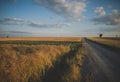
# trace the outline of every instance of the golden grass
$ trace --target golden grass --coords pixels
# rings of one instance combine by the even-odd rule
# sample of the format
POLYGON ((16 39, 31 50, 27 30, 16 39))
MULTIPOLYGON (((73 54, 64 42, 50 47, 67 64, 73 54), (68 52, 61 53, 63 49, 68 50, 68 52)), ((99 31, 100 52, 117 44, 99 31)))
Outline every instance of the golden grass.
MULTIPOLYGON (((37 45, 33 45, 15 44, 0 44, 0 82, 47 82, 43 80, 47 76, 54 78, 54 80, 56 75, 57 74, 53 75, 53 72, 61 73, 57 75, 61 77, 56 79, 56 81, 59 80, 58 82, 80 82, 81 78, 82 78, 81 73, 81 68, 83 59, 85 55, 84 49, 82 47, 81 43, 79 44, 73 44, 75 43, 68 45, 63 44, 55 45, 42 45, 44 44, 37 45), (53 71, 50 75, 46 73, 50 71, 50 69, 53 69, 53 71), (62 68, 56 68, 56 64, 57 66, 62 68), (79 47, 78 49, 76 48, 79 47), (62 72, 62 76, 61 74, 62 72)), ((58 39, 61 41, 78 41, 80 42, 83 40, 80 38, 72 38, 74 39, 68 38, 60 38, 62 39, 58 38, 50 38, 40 38, 36 39, 30 38, 23 38, 22 40, 41 40, 39 41, 47 39, 46 40, 46 41, 50 40, 52 41, 58 41, 58 39)), ((20 40, 22 39, 20 37, 19 39, 13 38, 4 38, 3 41, 10 40, 20 40)), ((54 82, 52 81, 48 80, 50 81, 48 82, 54 82)))
POLYGON ((113 39, 101 38, 88 38, 88 39, 102 44, 115 47, 120 48, 120 40, 118 39, 119 40, 115 40, 112 38, 113 39))
POLYGON ((46 70, 47 70, 51 67, 53 66, 53 62, 55 61, 61 56, 65 53, 69 52, 70 51, 70 47, 69 46, 59 45, 60 46, 52 45, 53 46, 47 45, 42 45, 38 46, 32 45, 33 46, 19 45, 11 45, 5 44, 7 45, 0 45, 0 81, 3 82, 28 82, 30 80, 37 81, 41 82, 41 77, 39 76, 43 76, 46 70))
POLYGON ((20 40, 27 41, 25 40, 30 41, 81 41, 81 38, 79 37, 29 37, 25 38, 0 38, 0 41, 7 41, 16 40, 20 40))
POLYGON ((85 56, 85 50, 84 50, 81 48, 80 48, 75 55, 76 56, 71 57, 73 58, 67 59, 68 66, 69 64, 69 70, 68 68, 67 73, 63 74, 62 79, 63 82, 80 82, 82 79, 81 70, 83 59, 85 56))

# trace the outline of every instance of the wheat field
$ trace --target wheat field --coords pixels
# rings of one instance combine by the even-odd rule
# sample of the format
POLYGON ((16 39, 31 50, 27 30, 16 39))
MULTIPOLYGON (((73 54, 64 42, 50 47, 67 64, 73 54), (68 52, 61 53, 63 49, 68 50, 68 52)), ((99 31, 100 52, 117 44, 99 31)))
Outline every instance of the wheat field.
POLYGON ((100 38, 96 37, 87 38, 90 40, 101 44, 102 44, 114 47, 119 48, 120 48, 120 38, 110 38, 106 37, 100 38))
POLYGON ((12 41, 16 40, 14 41, 18 40, 22 41, 20 40, 25 41, 79 41, 80 42, 82 38, 78 37, 26 37, 28 38, 22 37, 16 37, 12 38, 0 38, 0 41, 12 41))

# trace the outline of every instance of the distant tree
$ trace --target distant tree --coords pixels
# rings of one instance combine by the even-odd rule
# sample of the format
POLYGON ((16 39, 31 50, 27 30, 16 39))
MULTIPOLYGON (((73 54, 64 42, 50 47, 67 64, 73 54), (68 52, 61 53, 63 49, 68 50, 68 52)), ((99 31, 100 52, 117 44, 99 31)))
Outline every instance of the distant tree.
POLYGON ((8 34, 6 37, 9 38, 8 34))
POLYGON ((99 34, 100 39, 103 35, 104 34, 99 34))

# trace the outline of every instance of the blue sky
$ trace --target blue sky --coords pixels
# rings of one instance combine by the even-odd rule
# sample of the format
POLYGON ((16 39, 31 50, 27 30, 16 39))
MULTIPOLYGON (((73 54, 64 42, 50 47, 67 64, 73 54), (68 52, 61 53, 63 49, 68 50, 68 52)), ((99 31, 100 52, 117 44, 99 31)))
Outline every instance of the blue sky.
POLYGON ((0 36, 3 37, 4 37, 8 35, 11 37, 80 37, 93 36, 97 36, 101 33, 105 36, 116 36, 116 35, 120 36, 120 1, 118 0, 0 0, 0 36))

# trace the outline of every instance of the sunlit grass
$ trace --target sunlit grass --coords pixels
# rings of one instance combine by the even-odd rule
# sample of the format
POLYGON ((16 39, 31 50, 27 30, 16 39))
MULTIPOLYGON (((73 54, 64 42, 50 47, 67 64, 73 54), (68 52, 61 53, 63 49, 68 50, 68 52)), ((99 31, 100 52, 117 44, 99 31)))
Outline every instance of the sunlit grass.
POLYGON ((69 46, 59 45, 60 46, 52 45, 53 46, 47 45, 36 46, 32 45, 34 46, 18 45, 10 45, 6 44, 8 45, 0 45, 0 72, 1 70, 0 75, 0 81, 5 82, 9 81, 14 82, 20 82, 18 81, 24 82, 28 82, 29 79, 32 79, 41 80, 39 76, 43 76, 45 71, 51 67, 53 66, 53 62, 57 60, 57 58, 58 58, 63 55, 63 54, 68 52, 70 51, 70 47, 69 46))
MULTIPOLYGON (((39 44, 34 45, 33 46, 34 42, 29 44, 22 42, 25 44, 16 44, 18 43, 12 44, 0 44, 0 81, 3 82, 45 82, 44 78, 47 76, 51 77, 46 73, 50 71, 50 69, 54 69, 58 71, 56 72, 64 73, 61 75, 60 73, 60 78, 58 79, 57 80, 65 82, 71 82, 76 81, 76 82, 80 81, 82 77, 80 71, 82 63, 84 56, 85 54, 83 49, 82 51, 82 43, 80 42, 69 42, 64 43, 56 42, 51 44, 51 42, 46 43, 48 44, 43 44, 37 45, 39 44), (61 70, 60 68, 58 70, 56 67, 57 64, 58 66, 64 68, 64 65, 67 65, 65 69, 61 70), (68 45, 65 45, 66 44, 68 45)), ((54 78, 53 76, 52 78, 54 78)))
POLYGON ((26 38, 22 37, 18 37, 14 38, 10 37, 11 38, 0 38, 0 41, 78 41, 79 42, 83 39, 79 37, 31 37, 27 38, 29 37, 26 38))
POLYGON ((120 48, 120 39, 117 40, 117 39, 110 38, 112 39, 108 38, 110 39, 106 38, 88 38, 88 39, 102 44, 115 47, 120 48))

